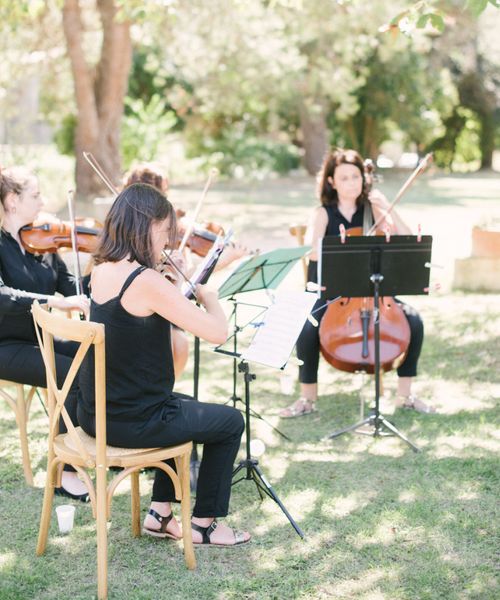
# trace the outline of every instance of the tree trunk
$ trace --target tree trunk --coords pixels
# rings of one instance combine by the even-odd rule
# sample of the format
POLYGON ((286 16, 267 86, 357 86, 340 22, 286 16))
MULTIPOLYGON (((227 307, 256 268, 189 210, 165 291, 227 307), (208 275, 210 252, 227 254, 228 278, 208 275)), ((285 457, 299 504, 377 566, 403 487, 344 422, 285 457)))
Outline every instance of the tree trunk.
POLYGON ((130 26, 128 22, 117 22, 116 17, 117 9, 113 0, 96 0, 101 19, 103 38, 99 62, 95 69, 87 63, 82 46, 83 28, 79 0, 65 0, 63 11, 63 25, 74 83, 77 112, 77 123, 75 135, 75 148, 76 166, 75 175, 77 192, 80 197, 87 197, 109 191, 82 156, 84 151, 91 152, 113 184, 117 186, 121 172, 121 164, 119 148, 120 125, 124 107, 124 101, 131 64, 132 52, 130 34, 130 26))
POLYGON ((299 107, 300 123, 303 140, 304 152, 304 166, 309 174, 314 175, 318 172, 321 166, 325 155, 329 147, 328 132, 326 122, 326 117, 324 107, 318 103, 312 106, 302 99, 299 107))
POLYGON ((494 149, 494 113, 496 106, 496 99, 494 93, 486 88, 484 81, 484 77, 479 62, 477 71, 465 74, 459 82, 458 88, 461 105, 470 109, 476 113, 480 122, 481 127, 479 144, 481 156, 481 168, 491 168, 494 149))
POLYGON ((481 127, 480 141, 479 141, 481 156, 481 169, 491 169, 493 164, 493 156, 495 148, 495 129, 494 112, 492 111, 485 114, 480 114, 479 116, 481 127))

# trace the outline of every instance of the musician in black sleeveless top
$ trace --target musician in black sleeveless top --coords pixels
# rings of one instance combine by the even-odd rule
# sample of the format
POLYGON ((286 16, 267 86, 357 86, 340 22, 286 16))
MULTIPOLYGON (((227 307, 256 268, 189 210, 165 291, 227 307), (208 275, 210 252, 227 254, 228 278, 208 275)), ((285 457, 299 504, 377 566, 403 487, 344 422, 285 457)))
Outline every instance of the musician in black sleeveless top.
MULTIPOLYGON (((209 543, 215 545, 232 545, 244 543, 250 539, 249 533, 235 531, 215 519, 228 514, 232 471, 244 426, 240 412, 228 406, 195 402, 190 398, 173 392, 174 380, 171 341, 171 324, 175 324, 212 343, 223 343, 227 335, 227 322, 215 292, 204 286, 196 286, 197 298, 203 309, 188 301, 175 286, 154 269, 165 247, 170 247, 175 235, 175 214, 170 203, 160 191, 147 184, 133 184, 120 193, 107 216, 98 248, 94 255, 95 263, 91 278, 92 293, 90 319, 105 324, 107 416, 107 440, 111 445, 134 448, 176 445, 190 440, 204 446, 192 519, 194 543, 209 543)), ((172 515, 171 503, 176 499, 171 480, 162 470, 157 470, 153 486, 151 507, 144 521, 144 532, 157 537, 180 538, 180 525, 172 515)), ((79 423, 88 434, 95 436, 95 426, 93 369, 90 356, 82 366, 80 375, 81 397, 78 409, 79 423)))
MULTIPOLYGON (((393 234, 410 235, 411 231, 394 209, 388 214, 389 202, 379 190, 368 190, 364 164, 360 155, 355 150, 337 150, 327 154, 318 177, 318 193, 322 205, 316 208, 308 232, 308 241, 312 246, 308 268, 308 281, 317 283, 317 253, 318 241, 325 236, 339 235, 341 226, 345 228, 362 227, 366 232, 375 220, 382 219, 380 226, 393 234)), ((303 363, 299 369, 299 379, 302 396, 291 405, 281 411, 280 416, 290 418, 306 415, 315 411, 318 392, 317 375, 320 355, 319 328, 307 321, 297 341, 297 356, 303 363)), ((412 394, 411 387, 413 378, 417 375, 417 365, 423 342, 423 322, 416 310, 404 303, 400 303, 409 323, 411 336, 407 356, 397 370, 398 377, 397 404, 421 412, 434 412, 434 409, 412 394)), ((318 300, 313 309, 313 315, 319 323, 326 310, 325 300, 318 300)))

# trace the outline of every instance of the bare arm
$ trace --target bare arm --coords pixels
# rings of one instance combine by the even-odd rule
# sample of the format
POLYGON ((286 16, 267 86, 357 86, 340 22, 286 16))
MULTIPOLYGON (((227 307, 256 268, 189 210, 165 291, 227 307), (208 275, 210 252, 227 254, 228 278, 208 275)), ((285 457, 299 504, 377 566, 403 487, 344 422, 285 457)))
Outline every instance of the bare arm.
POLYGON ((306 244, 313 246, 310 255, 310 260, 317 261, 318 259, 317 253, 318 241, 324 237, 325 235, 328 223, 328 215, 324 207, 321 206, 316 208, 308 225, 308 229, 306 235, 306 244))
POLYGON ((378 221, 379 218, 384 217, 380 224, 380 229, 387 225, 392 233, 399 235, 411 235, 412 233, 410 228, 398 214, 395 209, 392 209, 388 215, 387 212, 390 208, 390 204, 384 194, 378 190, 373 190, 369 195, 369 200, 371 204, 375 221, 378 221))
POLYGON ((218 299, 217 292, 203 285, 197 286, 197 298, 204 308, 204 310, 185 298, 175 286, 158 273, 149 269, 141 275, 142 282, 141 289, 141 307, 156 313, 174 324, 211 343, 220 344, 226 341, 227 335, 227 320, 218 299))

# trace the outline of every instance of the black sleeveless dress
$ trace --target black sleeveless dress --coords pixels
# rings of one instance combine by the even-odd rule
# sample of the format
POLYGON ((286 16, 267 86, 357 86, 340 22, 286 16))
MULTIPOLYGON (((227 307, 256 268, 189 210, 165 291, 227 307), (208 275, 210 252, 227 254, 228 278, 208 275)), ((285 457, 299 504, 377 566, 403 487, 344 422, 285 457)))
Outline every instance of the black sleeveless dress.
MULTIPOLYGON (((156 313, 147 317, 135 316, 126 311, 121 304, 123 294, 145 267, 139 267, 128 276, 118 296, 102 304, 91 301, 90 320, 105 324, 107 427, 107 441, 110 445, 132 448, 169 446, 191 441, 204 445, 193 515, 199 517, 224 516, 228 513, 233 468, 244 426, 242 414, 232 407, 219 404, 198 402, 186 395, 173 393, 174 374, 170 334, 171 323, 156 313)), ((95 436, 94 383, 94 358, 89 352, 81 368, 78 413, 80 426, 91 436, 95 436)), ((171 502, 175 500, 175 492, 170 478, 161 470, 157 468, 153 485, 152 501, 171 502)), ((174 468, 174 461, 167 461, 174 468)))
MULTIPOLYGON (((117 437, 113 434, 116 429, 123 432, 123 423, 137 423, 149 421, 154 415, 161 415, 162 420, 167 421, 174 417, 179 408, 180 398, 172 392, 175 381, 170 333, 171 323, 157 314, 145 317, 135 316, 126 311, 121 304, 122 296, 137 276, 147 268, 142 266, 131 273, 123 285, 119 295, 101 304, 91 301, 90 320, 105 324, 106 392, 108 435, 108 443, 112 445, 120 445, 124 442, 122 434, 117 437)), ((90 435, 94 435, 94 368, 93 353, 90 352, 83 363, 80 372, 80 386, 79 413, 83 416, 82 426, 90 435)), ((128 426, 127 447, 140 447, 144 445, 144 439, 135 441, 128 426)))

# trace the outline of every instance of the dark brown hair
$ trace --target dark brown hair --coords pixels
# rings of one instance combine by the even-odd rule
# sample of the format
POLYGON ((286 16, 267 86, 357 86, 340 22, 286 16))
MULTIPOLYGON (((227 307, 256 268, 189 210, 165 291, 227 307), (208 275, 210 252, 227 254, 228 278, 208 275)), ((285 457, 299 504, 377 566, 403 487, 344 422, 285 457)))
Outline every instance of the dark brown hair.
POLYGON ((139 183, 130 185, 119 194, 113 204, 106 218, 100 237, 98 247, 94 255, 95 263, 116 262, 129 256, 130 262, 136 261, 148 267, 154 267, 155 259, 153 252, 151 240, 151 224, 170 218, 170 228, 167 247, 171 247, 176 236, 176 216, 171 204, 163 194, 153 186, 139 183))
POLYGON ((146 164, 144 165, 140 165, 131 170, 126 177, 124 185, 124 189, 129 186, 135 183, 146 183, 158 189, 163 193, 168 189, 168 178, 161 173, 157 168, 152 165, 146 164))
POLYGON ((318 175, 318 195, 323 206, 334 205, 338 204, 338 195, 336 191, 328 180, 334 177, 335 170, 339 165, 348 164, 356 166, 360 171, 363 180, 362 191, 356 202, 358 207, 368 199, 368 188, 365 176, 365 169, 363 159, 357 151, 350 149, 338 149, 328 152, 324 159, 322 167, 318 175))

